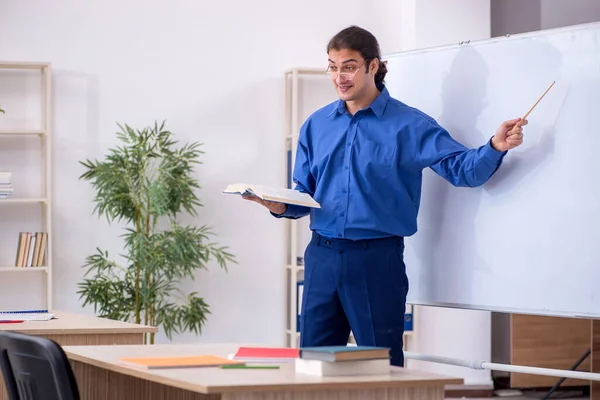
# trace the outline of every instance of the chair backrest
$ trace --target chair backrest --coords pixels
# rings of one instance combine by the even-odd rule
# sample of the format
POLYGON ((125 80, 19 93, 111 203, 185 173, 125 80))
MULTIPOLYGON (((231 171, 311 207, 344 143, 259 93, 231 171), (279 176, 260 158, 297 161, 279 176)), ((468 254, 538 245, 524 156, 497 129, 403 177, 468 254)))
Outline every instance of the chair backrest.
POLYGON ((76 382, 68 358, 60 346, 55 342, 46 338, 11 332, 1 331, 0 336, 0 367, 10 400, 80 400, 79 394, 76 382))

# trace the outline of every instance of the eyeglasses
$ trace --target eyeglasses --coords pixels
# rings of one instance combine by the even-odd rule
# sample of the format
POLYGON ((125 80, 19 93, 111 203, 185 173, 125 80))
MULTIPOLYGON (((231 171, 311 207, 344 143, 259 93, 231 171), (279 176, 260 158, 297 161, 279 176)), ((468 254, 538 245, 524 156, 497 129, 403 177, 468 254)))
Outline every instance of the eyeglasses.
POLYGON ((357 67, 353 65, 347 65, 342 67, 342 72, 338 71, 336 66, 328 66, 326 73, 328 75, 333 79, 337 79, 338 76, 345 80, 351 80, 360 69, 366 64, 366 59, 361 65, 357 67), (336 70, 332 70, 334 67, 336 70))

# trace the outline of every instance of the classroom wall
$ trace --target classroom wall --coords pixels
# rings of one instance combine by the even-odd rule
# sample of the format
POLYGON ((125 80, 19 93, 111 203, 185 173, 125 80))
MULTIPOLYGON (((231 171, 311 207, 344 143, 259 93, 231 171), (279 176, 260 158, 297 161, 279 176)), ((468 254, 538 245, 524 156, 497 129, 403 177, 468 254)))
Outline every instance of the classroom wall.
MULTIPOLYGON (((393 14, 394 0, 380 2, 375 6, 360 0, 347 0, 341 8, 339 3, 307 0, 299 8, 277 0, 200 2, 193 0, 142 0, 86 2, 34 0, 2 2, 0 10, 0 56, 3 60, 50 61, 53 65, 53 193, 54 307, 69 311, 82 311, 76 284, 83 279, 83 261, 98 246, 115 255, 121 251, 120 224, 111 226, 94 216, 91 185, 78 179, 83 170, 78 161, 104 156, 115 143, 116 122, 127 123, 138 129, 163 119, 182 142, 197 141, 204 143, 203 163, 196 170, 202 188, 199 193, 204 206, 196 217, 185 222, 213 226, 218 243, 229 246, 240 262, 225 273, 212 263, 207 271, 198 273, 195 282, 183 286, 204 296, 212 311, 202 333, 201 341, 249 341, 280 345, 284 339, 284 307, 283 224, 257 205, 220 192, 228 184, 236 181, 283 185, 284 152, 282 95, 283 71, 294 66, 326 68, 325 44, 333 34, 350 24, 362 25, 378 36, 385 51, 399 49, 399 33, 393 14)), ((38 305, 41 283, 34 281, 34 274, 1 275, 0 308, 38 305)), ((193 334, 185 334, 174 338, 178 342, 198 341, 193 334)), ((14 220, 3 221, 3 232, 15 230, 14 220)), ((25 149, 14 157, 28 154, 25 149)), ((160 334, 157 342, 166 341, 160 334)))
POLYGON ((596 0, 529 0, 525 1, 515 0, 491 0, 491 11, 492 19, 491 24, 492 36, 499 36, 554 28, 585 23, 600 21, 600 3, 596 0))

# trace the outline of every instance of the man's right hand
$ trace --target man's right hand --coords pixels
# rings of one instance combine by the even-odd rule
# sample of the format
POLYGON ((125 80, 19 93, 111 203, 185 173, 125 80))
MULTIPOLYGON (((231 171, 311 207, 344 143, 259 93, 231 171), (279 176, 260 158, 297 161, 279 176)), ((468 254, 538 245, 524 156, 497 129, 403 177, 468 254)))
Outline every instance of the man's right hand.
POLYGON ((287 209, 287 205, 283 203, 268 201, 263 200, 255 196, 251 195, 245 195, 241 196, 246 200, 253 201, 257 203, 262 205, 268 209, 274 214, 279 215, 284 213, 287 209))

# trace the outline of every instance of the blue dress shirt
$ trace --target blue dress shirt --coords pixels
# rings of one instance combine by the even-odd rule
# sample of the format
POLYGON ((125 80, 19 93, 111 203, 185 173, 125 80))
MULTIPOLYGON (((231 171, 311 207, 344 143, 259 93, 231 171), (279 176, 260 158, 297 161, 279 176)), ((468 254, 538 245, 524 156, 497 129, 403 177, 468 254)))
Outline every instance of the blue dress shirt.
POLYGON ((491 147, 491 140, 477 149, 468 149, 456 141, 432 117, 391 97, 383 84, 378 96, 369 107, 361 110, 352 115, 346 110, 344 101, 338 100, 314 112, 303 124, 300 131, 293 177, 295 189, 310 194, 322 207, 318 209, 288 204, 286 212, 275 217, 296 219, 310 214, 310 229, 324 236, 354 240, 396 236, 409 236, 417 232, 417 218, 421 196, 422 170, 428 166, 453 185, 473 187, 484 184, 499 167, 506 152, 497 151, 491 147))

